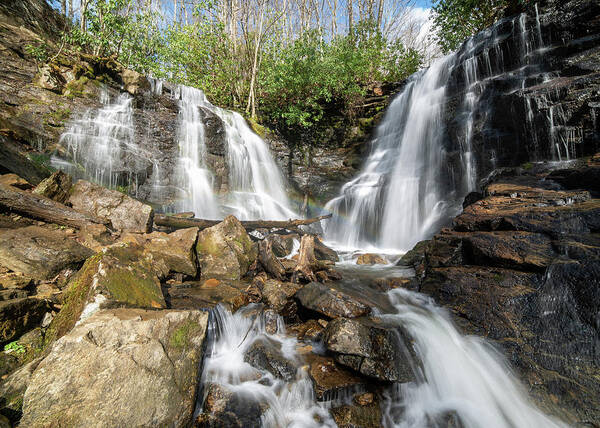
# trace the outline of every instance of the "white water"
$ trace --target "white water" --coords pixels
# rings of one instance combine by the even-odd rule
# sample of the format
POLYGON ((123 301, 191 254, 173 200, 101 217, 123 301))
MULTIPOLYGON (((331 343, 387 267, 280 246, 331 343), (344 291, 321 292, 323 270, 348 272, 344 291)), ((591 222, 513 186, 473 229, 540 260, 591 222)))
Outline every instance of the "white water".
POLYGON ((442 117, 446 83, 452 66, 453 57, 449 56, 435 62, 428 70, 413 76, 405 89, 391 104, 382 123, 377 130, 373 151, 368 158, 360 175, 342 188, 341 195, 328 203, 326 209, 334 212, 334 218, 324 222, 326 239, 336 246, 350 248, 367 248, 372 247, 391 248, 406 252, 417 242, 430 234, 437 226, 440 219, 447 215, 448 205, 442 192, 441 183, 442 157, 441 140, 444 132, 442 117))
POLYGON ((212 383, 218 384, 250 401, 258 402, 269 407, 261 416, 261 424, 265 427, 311 428, 336 426, 326 409, 316 404, 312 385, 305 368, 301 366, 302 361, 296 350, 297 343, 295 339, 285 335, 285 327, 282 319, 277 317, 277 330, 273 335, 266 332, 265 321, 261 313, 256 313, 251 305, 232 314, 221 306, 217 306, 213 311, 211 325, 213 340, 208 356, 205 360, 202 381, 205 386, 212 383), (297 363, 297 372, 296 379, 289 383, 274 377, 270 372, 256 368, 244 361, 244 355, 253 343, 265 339, 270 340, 278 345, 284 357, 297 363))
MULTIPOLYGON (((475 125, 485 123, 490 111, 482 96, 496 79, 508 91, 521 91, 525 87, 547 82, 552 76, 541 71, 543 49, 539 15, 534 19, 523 14, 500 22, 468 40, 460 50, 435 62, 426 70, 413 75, 402 92, 393 100, 376 132, 371 153, 358 176, 343 186, 339 196, 329 201, 325 208, 334 214, 334 218, 323 222, 325 236, 330 245, 347 250, 364 249, 380 252, 407 252, 420 240, 427 239, 460 210, 463 197, 469 192, 477 189, 478 167, 475 157, 475 125), (459 147, 454 147, 459 157, 458 162, 446 150, 448 143, 445 115, 446 89, 450 83, 460 86, 452 91, 461 94, 452 122, 459 147), (505 43, 508 36, 513 40, 515 53, 505 43)), ((525 94, 526 122, 533 141, 539 132, 536 115, 543 115, 541 120, 548 135, 547 147, 555 160, 569 159, 576 141, 581 139, 581 131, 565 126, 567 119, 561 106, 551 104, 548 99, 531 98, 525 94)), ((483 160, 494 167, 496 159, 483 160)))
POLYGON ((415 351, 422 364, 422 372, 415 383, 397 385, 388 398, 385 408, 384 424, 388 427, 414 428, 435 426, 432 422, 453 415, 457 416, 464 428, 495 428, 566 427, 563 423, 544 414, 532 404, 524 388, 512 373, 507 362, 490 344, 478 337, 461 335, 454 327, 445 310, 435 306, 430 298, 407 290, 395 289, 388 294, 396 310, 395 314, 380 315, 384 320, 404 327, 415 341, 415 351))
MULTIPOLYGON (((144 141, 139 141, 133 117, 133 98, 124 92, 112 101, 106 89, 101 92, 102 108, 89 110, 79 119, 72 121, 70 127, 61 137, 60 142, 67 150, 69 161, 55 157, 53 166, 65 170, 78 178, 86 178, 110 188, 118 188, 136 196, 140 177, 144 178, 150 190, 150 200, 159 201, 174 188, 177 201, 168 210, 193 211, 199 218, 218 219, 232 214, 241 219, 258 219, 281 220, 299 217, 291 208, 285 189, 285 181, 265 142, 251 130, 242 116, 237 113, 213 106, 199 89, 177 85, 173 95, 179 103, 178 131, 176 141, 178 156, 175 168, 162 160, 166 157, 155 148, 145 148, 144 141), (228 183, 223 194, 215 186, 214 175, 208 157, 204 122, 200 111, 201 107, 212 112, 223 122, 225 146, 225 166, 228 183)), ((150 78, 152 94, 161 95, 163 91, 163 81, 150 78)))

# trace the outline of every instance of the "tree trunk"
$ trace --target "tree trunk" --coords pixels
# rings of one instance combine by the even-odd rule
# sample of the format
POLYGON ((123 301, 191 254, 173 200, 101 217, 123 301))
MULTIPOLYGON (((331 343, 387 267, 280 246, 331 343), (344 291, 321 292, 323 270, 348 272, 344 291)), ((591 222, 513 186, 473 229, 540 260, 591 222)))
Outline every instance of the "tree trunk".
MULTIPOLYGON (((241 224, 248 230, 253 230, 261 228, 295 229, 299 226, 312 224, 332 217, 330 213, 329 215, 322 216, 309 219, 300 219, 283 221, 255 220, 241 221, 241 224)), ((203 229, 214 226, 222 221, 220 220, 210 220, 190 218, 182 218, 175 216, 160 215, 158 213, 154 218, 154 223, 159 226, 163 226, 178 229, 193 227, 197 227, 203 229)))
POLYGON ((36 219, 51 223, 78 228, 95 223, 98 224, 107 224, 107 222, 100 219, 77 212, 71 208, 50 199, 14 188, 13 187, 0 184, 0 207, 36 219))
POLYGON ((292 275, 292 282, 298 283, 302 280, 310 282, 313 281, 318 281, 313 271, 313 266, 317 265, 317 261, 314 252, 314 235, 304 235, 301 240, 297 264, 292 275))
POLYGON ((258 258, 265 271, 277 279, 281 281, 285 279, 286 272, 285 268, 279 259, 275 255, 272 251, 272 242, 268 239, 263 239, 259 245, 259 254, 258 258))
POLYGON ((348 33, 350 36, 353 32, 353 0, 347 0, 348 18, 348 33))

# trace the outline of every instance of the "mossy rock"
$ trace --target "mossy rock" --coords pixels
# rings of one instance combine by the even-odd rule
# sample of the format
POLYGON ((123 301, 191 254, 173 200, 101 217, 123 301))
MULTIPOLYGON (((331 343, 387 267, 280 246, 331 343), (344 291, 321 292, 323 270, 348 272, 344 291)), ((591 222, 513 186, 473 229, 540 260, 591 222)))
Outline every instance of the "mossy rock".
POLYGON ((202 279, 217 278, 215 279, 237 280, 243 277, 256 259, 258 252, 256 246, 251 240, 242 224, 234 216, 228 216, 224 221, 214 226, 201 231, 199 235, 196 248, 201 269, 202 279))
POLYGON ((53 320, 46 333, 45 340, 45 346, 67 333, 74 326, 84 313, 95 307, 106 306, 121 306, 143 308, 165 308, 166 306, 159 279, 152 260, 145 255, 142 247, 133 244, 110 247, 88 259, 80 270, 70 281, 66 290, 62 309, 53 320), (89 309, 84 311, 89 304, 89 309))

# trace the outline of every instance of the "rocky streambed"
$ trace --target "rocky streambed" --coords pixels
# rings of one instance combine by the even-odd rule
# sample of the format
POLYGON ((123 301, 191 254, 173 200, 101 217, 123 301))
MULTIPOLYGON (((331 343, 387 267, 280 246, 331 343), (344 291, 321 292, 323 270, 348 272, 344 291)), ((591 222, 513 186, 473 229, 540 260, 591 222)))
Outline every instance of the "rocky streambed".
POLYGON ((598 329, 598 214, 597 186, 572 190, 575 175, 600 169, 596 156, 590 160, 558 165, 537 164, 520 169, 500 170, 491 176, 483 194, 470 194, 452 227, 419 244, 394 266, 384 257, 366 253, 344 262, 315 235, 297 228, 248 230, 232 215, 213 227, 171 230, 153 225, 153 208, 120 193, 81 180, 75 183, 59 171, 36 187, 12 173, 0 176, 1 191, 35 196, 52 206, 72 210, 88 219, 77 227, 46 221, 3 200, 0 218, 1 313, 3 383, 0 388, 3 422, 31 426, 188 426, 285 426, 297 421, 300 426, 381 426, 428 421, 443 426, 476 426, 503 413, 514 426, 561 425, 537 409, 571 423, 597 423, 598 329), (514 378, 504 359, 477 339, 460 333, 487 337, 497 344, 517 373, 514 378), (474 415, 457 403, 479 400, 482 411, 474 415))

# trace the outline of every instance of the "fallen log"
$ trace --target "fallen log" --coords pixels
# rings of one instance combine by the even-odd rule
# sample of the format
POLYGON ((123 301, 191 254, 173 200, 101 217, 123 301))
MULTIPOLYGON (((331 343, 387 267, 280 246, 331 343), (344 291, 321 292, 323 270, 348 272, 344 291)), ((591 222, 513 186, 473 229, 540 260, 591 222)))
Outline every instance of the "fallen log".
POLYGON ((79 229, 87 225, 94 224, 107 224, 107 222, 100 219, 83 214, 67 206, 45 197, 20 190, 11 186, 0 184, 0 208, 21 214, 22 215, 47 222, 77 228, 79 229))
MULTIPOLYGON (((252 230, 263 228, 269 229, 273 228, 288 229, 295 229, 299 226, 312 224, 325 219, 331 218, 331 214, 308 219, 284 220, 285 221, 271 220, 250 220, 241 222, 245 229, 252 230)), ((210 220, 190 218, 181 218, 174 215, 155 215, 154 220, 155 225, 168 227, 176 229, 195 227, 202 229, 214 226, 222 221, 220 220, 210 220)))

